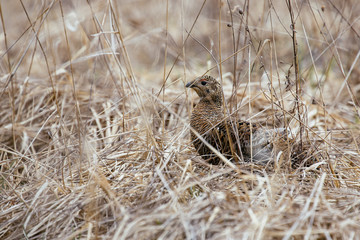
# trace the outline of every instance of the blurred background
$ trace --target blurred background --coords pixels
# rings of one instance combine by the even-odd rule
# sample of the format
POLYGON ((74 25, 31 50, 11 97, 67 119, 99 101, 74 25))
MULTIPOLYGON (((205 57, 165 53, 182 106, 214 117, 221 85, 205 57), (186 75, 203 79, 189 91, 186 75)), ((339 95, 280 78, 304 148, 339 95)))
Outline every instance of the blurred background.
MULTIPOLYGON (((86 98, 83 94, 102 94, 119 99, 128 94, 125 90, 124 80, 131 76, 137 84, 154 93, 171 89, 180 92, 173 96, 168 96, 172 100, 182 96, 186 82, 208 71, 217 78, 221 75, 225 79, 224 88, 229 84, 234 94, 242 84, 263 82, 261 91, 269 91, 269 82, 285 89, 293 89, 297 80, 295 75, 292 23, 287 1, 187 1, 2 1, 2 36, 1 81, 3 92, 20 84, 35 84, 39 87, 52 87, 86 98)), ((303 98, 325 105, 343 104, 348 105, 348 101, 358 102, 359 64, 356 59, 359 49, 359 23, 357 14, 359 10, 356 1, 296 1, 291 5, 296 34, 298 64, 303 98)), ((348 117, 352 122, 358 114, 351 105, 353 115, 348 117)), ((349 115, 348 109, 342 114, 349 115)))

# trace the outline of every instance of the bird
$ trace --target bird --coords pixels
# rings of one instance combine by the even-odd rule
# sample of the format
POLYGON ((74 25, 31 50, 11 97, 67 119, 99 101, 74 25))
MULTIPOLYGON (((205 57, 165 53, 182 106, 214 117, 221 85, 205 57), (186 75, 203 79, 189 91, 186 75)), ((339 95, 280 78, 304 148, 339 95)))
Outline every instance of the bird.
POLYGON ((274 157, 274 145, 277 136, 284 136, 285 129, 267 129, 260 126, 260 125, 241 120, 236 120, 226 117, 224 109, 224 98, 222 86, 213 76, 205 75, 187 83, 185 87, 194 90, 200 98, 200 100, 193 109, 190 117, 191 137, 192 142, 198 154, 207 162, 211 164, 218 164, 222 161, 218 154, 209 148, 205 142, 209 144, 229 160, 241 159, 245 162, 251 162, 261 164, 267 164, 274 157), (198 135, 202 136, 199 139, 198 135))

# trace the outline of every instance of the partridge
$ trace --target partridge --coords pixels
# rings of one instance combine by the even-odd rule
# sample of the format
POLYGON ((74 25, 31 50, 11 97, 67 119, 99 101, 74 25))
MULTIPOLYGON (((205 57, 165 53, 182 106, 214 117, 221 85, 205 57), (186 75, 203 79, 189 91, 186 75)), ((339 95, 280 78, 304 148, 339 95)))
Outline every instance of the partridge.
POLYGON ((217 164, 221 161, 220 157, 205 144, 204 140, 218 151, 229 160, 240 159, 247 162, 251 161, 255 163, 265 164, 272 159, 274 147, 274 140, 281 130, 274 130, 262 128, 259 125, 240 120, 236 121, 225 117, 223 105, 223 92, 221 84, 214 78, 210 76, 202 76, 186 84, 186 87, 194 90, 200 98, 199 103, 194 108, 192 112, 190 121, 191 131, 191 138, 194 146, 200 156, 205 160, 211 164, 217 164), (195 130, 203 139, 199 138, 194 132, 195 130))

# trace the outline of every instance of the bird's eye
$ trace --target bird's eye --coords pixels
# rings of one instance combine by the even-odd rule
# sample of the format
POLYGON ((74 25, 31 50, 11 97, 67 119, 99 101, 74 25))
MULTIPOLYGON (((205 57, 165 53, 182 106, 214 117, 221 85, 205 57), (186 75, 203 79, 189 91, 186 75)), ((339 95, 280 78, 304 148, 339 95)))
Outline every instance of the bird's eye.
POLYGON ((201 83, 202 85, 206 85, 208 83, 206 81, 202 81, 201 83))

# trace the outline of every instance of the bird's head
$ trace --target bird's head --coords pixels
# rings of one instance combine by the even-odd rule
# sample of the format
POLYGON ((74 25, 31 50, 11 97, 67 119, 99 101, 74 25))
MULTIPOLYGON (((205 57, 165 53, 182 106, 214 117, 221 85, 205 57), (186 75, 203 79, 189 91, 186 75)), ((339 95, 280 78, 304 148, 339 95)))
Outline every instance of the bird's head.
POLYGON ((213 101, 216 103, 222 103, 223 96, 221 95, 223 94, 221 85, 220 84, 216 79, 210 76, 206 75, 197 78, 194 80, 187 83, 186 86, 188 88, 192 88, 198 94, 201 99, 205 99, 213 101))

